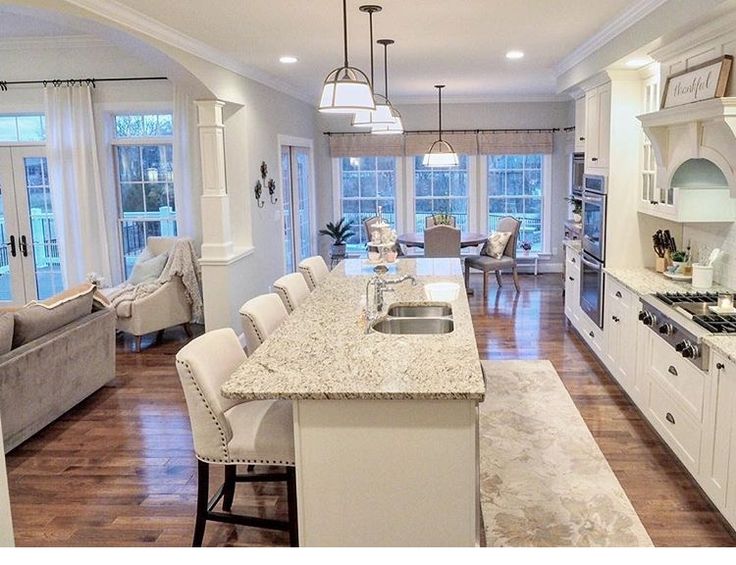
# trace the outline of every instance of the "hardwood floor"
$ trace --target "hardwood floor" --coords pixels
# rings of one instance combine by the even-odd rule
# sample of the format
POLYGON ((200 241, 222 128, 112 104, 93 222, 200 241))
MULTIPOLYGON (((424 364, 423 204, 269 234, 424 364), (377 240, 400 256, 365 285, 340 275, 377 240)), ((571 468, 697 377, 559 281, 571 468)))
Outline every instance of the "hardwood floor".
MULTIPOLYGON (((7 456, 12 511, 17 545, 22 546, 189 546, 193 530, 196 487, 196 472, 186 407, 173 360, 174 353, 188 340, 182 329, 167 330, 163 342, 152 346, 151 337, 143 341, 143 353, 132 353, 133 341, 119 338, 117 379, 7 456)), ((488 301, 484 303, 480 292, 470 298, 480 356, 489 359, 551 359, 656 545, 736 545, 736 537, 732 536, 696 486, 570 327, 564 321, 560 275, 521 276, 522 292, 516 295, 510 277, 498 293, 492 284, 488 301)), ((286 495, 284 485, 238 485, 232 511, 286 519, 286 495)), ((287 533, 209 523, 203 545, 288 545, 287 533)), ((471 284, 480 291, 481 279, 476 276, 471 284)), ((214 491, 221 476, 212 479, 214 491)))

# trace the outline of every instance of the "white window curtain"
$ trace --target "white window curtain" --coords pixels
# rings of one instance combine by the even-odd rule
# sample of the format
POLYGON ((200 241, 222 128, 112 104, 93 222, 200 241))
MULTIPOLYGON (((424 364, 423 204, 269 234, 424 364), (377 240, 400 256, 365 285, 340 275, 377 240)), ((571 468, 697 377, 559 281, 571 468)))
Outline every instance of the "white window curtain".
POLYGON ((195 108, 193 100, 187 91, 174 86, 173 101, 173 157, 175 202, 177 222, 177 231, 179 236, 192 238, 196 243, 200 243, 199 194, 201 179, 195 108))
POLYGON ((84 281, 90 272, 95 272, 111 282, 111 267, 106 232, 102 189, 97 150, 93 113, 91 90, 90 86, 48 86, 45 90, 48 168, 52 203, 65 287, 71 286, 84 281))

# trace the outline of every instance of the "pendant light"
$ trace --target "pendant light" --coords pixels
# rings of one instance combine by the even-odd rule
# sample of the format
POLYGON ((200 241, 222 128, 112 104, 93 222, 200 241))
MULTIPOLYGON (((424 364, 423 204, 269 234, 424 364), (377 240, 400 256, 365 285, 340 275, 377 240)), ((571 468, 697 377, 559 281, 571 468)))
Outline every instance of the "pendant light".
POLYGON ((424 156, 423 161, 423 165, 429 167, 449 167, 458 166, 459 162, 458 157, 450 143, 442 139, 442 98, 441 93, 445 85, 434 85, 438 89, 439 109, 439 125, 438 129, 439 133, 438 139, 431 145, 428 151, 424 156))
POLYGON ((394 44, 394 41, 390 39, 381 39, 376 42, 384 46, 384 66, 385 94, 383 98, 384 102, 379 102, 373 116, 381 116, 379 117, 374 117, 374 122, 371 129, 371 133, 381 135, 402 134, 404 130, 400 113, 392 105, 388 98, 388 72, 387 51, 388 45, 394 44))
POLYGON ((372 84, 366 75, 360 69, 349 66, 348 57, 348 48, 347 15, 346 0, 343 1, 344 65, 329 73, 324 82, 319 111, 327 113, 354 113, 360 110, 375 110, 375 105, 372 89, 372 84))
MULTIPOLYGON (((376 100, 376 109, 372 111, 370 110, 362 110, 355 113, 352 122, 352 126, 369 128, 381 118, 386 119, 385 113, 382 109, 382 96, 374 93, 374 100, 376 100)), ((364 5, 359 7, 359 10, 369 14, 370 44, 370 80, 372 85, 374 85, 374 59, 373 36, 373 14, 381 11, 383 7, 376 5, 364 5)), ((388 119, 393 122, 392 118, 388 115, 388 119)))

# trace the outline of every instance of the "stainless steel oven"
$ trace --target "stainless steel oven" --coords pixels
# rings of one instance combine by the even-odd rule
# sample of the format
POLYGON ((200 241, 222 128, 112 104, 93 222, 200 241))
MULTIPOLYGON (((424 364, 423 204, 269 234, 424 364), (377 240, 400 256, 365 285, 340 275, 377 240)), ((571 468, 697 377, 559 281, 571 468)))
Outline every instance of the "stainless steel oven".
POLYGON ((583 183, 583 194, 582 198, 583 206, 583 222, 582 229, 583 249, 600 262, 605 262, 606 203, 606 178, 598 175, 585 175, 583 183))
POLYGON ((571 161, 571 195, 575 198, 582 198, 584 173, 584 166, 585 162, 584 153, 573 153, 571 161))
POLYGON ((582 254, 580 284, 580 304, 581 308, 598 327, 603 328, 604 290, 604 282, 603 263, 584 251, 582 254))

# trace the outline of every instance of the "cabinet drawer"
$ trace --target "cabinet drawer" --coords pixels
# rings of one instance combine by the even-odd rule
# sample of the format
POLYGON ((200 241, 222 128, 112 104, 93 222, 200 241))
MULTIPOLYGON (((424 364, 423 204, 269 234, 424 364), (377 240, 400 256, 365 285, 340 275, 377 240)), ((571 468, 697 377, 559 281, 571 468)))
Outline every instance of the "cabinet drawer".
POLYGON ((580 253, 579 253, 568 247, 566 247, 566 254, 567 270, 574 269, 579 272, 580 268, 580 253))
POLYGON ((682 410, 677 402, 655 381, 650 381, 649 413, 651 422, 664 440, 673 450, 681 461, 694 476, 699 472, 702 426, 682 410))
POLYGON ((652 351, 649 358, 651 374, 667 392, 678 400, 692 417, 702 423, 703 417, 706 373, 699 370, 686 359, 675 354, 671 346, 656 335, 652 340, 652 351))
POLYGON ((624 286, 615 278, 607 274, 606 277, 606 291, 607 299, 615 303, 623 303, 631 307, 638 308, 638 296, 624 286))

